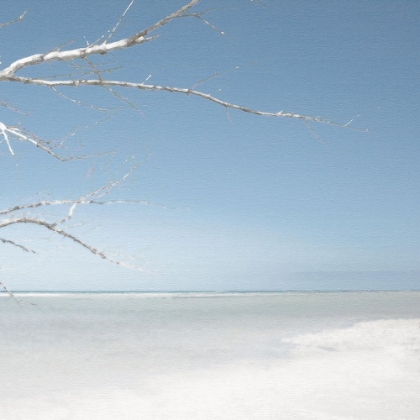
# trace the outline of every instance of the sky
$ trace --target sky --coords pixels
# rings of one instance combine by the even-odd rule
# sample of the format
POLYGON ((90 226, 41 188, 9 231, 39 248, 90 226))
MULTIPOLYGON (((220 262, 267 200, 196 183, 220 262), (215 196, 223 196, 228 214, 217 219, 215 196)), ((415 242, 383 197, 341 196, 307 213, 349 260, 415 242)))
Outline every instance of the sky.
MULTIPOLYGON (((420 3, 410 1, 296 2, 260 1, 202 1, 194 11, 214 9, 204 17, 214 28, 195 18, 178 19, 157 31, 158 39, 108 56, 94 57, 96 65, 115 70, 105 75, 113 79, 195 88, 227 101, 260 110, 292 112, 325 118, 347 127, 257 116, 221 107, 202 99, 173 93, 118 90, 124 101, 102 88, 61 88, 60 93, 84 104, 79 105, 43 87, 2 83, 1 100, 0 121, 7 125, 21 125, 45 140, 58 140, 74 132, 65 145, 69 153, 94 154, 93 158, 62 163, 27 144, 14 144, 15 156, 11 156, 4 141, 0 144, 1 172, 0 208, 47 199, 76 198, 124 175, 134 163, 140 164, 130 179, 110 194, 108 199, 142 200, 148 203, 79 207, 66 229, 112 257, 142 267, 143 271, 114 266, 73 243, 35 226, 7 227, 0 232, 1 237, 18 241, 38 252, 33 255, 1 243, 0 280, 13 290, 103 290, 127 291, 200 290, 219 291, 242 290, 397 290, 420 289, 419 91, 420 85, 420 3), (93 107, 119 108, 118 112, 100 112, 93 107)), ((86 46, 113 28, 129 2, 104 0, 39 2, 16 0, 3 6, 1 21, 10 21, 28 9, 24 21, 1 29, 1 68, 24 56, 50 51, 71 40, 75 41, 62 49, 86 46)), ((131 35, 175 11, 183 1, 136 1, 115 33, 114 40, 131 35)), ((20 74, 35 77, 65 77, 78 70, 69 64, 47 64, 26 69, 20 74)), ((66 208, 27 213, 50 221, 64 216, 66 208)))

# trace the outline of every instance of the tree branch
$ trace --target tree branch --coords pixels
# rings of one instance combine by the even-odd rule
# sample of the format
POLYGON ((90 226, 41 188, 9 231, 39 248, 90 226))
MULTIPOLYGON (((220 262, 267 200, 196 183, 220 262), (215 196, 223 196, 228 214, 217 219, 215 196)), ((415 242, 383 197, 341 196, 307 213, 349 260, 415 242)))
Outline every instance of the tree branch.
MULTIPOLYGON (((15 300, 20 304, 21 302, 21 300, 16 297, 10 289, 8 289, 4 283, 0 281, 0 286, 6 291, 9 296, 15 300)), ((33 305, 35 305, 34 303, 33 305)))
MULTIPOLYGON (((143 162, 143 161, 135 165, 125 174, 120 178, 114 181, 111 181, 107 184, 85 195, 73 200, 72 199, 62 200, 45 200, 33 203, 14 206, 5 210, 0 211, 0 216, 14 213, 21 210, 29 209, 33 209, 45 206, 53 206, 70 205, 72 206, 80 204, 99 204, 122 203, 126 202, 125 200, 111 201, 97 201, 97 199, 110 193, 111 190, 129 178, 132 174, 143 162)), ((144 204, 148 204, 146 201, 136 200, 129 201, 144 204)), ((58 225, 58 222, 54 223, 58 225)), ((1 221, 0 226, 1 228, 1 221)))
MULTIPOLYGON (((50 88, 61 97, 78 105, 87 106, 96 110, 109 112, 108 109, 86 104, 61 93, 57 88, 62 87, 95 86, 106 89, 120 100, 138 111, 137 107, 113 88, 137 89, 148 91, 160 91, 197 97, 223 107, 227 112, 231 109, 255 115, 279 118, 291 118, 303 121, 315 135, 309 123, 316 122, 353 129, 349 124, 342 124, 318 117, 283 111, 273 112, 263 111, 223 100, 217 97, 193 88, 210 78, 200 81, 192 88, 185 88, 146 83, 150 76, 142 83, 138 83, 121 80, 106 80, 102 74, 113 70, 101 70, 101 66, 92 61, 91 57, 98 54, 104 55, 157 39, 150 34, 175 19, 191 17, 198 19, 211 28, 223 35, 224 33, 202 17, 209 11, 193 13, 189 10, 201 1, 193 0, 158 22, 128 37, 111 42, 134 1, 132 0, 111 30, 96 41, 84 47, 62 50, 69 47, 65 44, 58 46, 52 51, 40 54, 35 54, 16 60, 0 71, 0 81, 45 86, 50 88), (19 77, 18 72, 29 67, 52 62, 68 62, 77 69, 66 75, 50 77, 19 77)), ((35 225, 40 226, 64 238, 70 239, 93 254, 114 264, 145 271, 143 268, 116 260, 78 237, 60 228, 73 217, 78 205, 93 204, 99 205, 121 203, 133 203, 150 204, 146 201, 134 200, 114 200, 104 201, 100 199, 114 188, 129 177, 137 165, 117 181, 113 181, 77 199, 53 200, 43 200, 28 204, 17 205, 1 211, 0 229, 15 225, 35 225), (48 206, 70 206, 54 221, 47 221, 40 210, 36 216, 25 215, 23 210, 40 209, 48 206)), ((57 143, 47 142, 19 126, 11 126, 0 122, 0 143, 4 140, 10 153, 14 155, 12 141, 28 142, 61 161, 76 159, 84 159, 91 156, 62 156, 56 153, 57 143)), ((17 247, 27 252, 36 252, 12 240, 0 238, 0 242, 17 247)), ((0 24, 1 28, 23 20, 26 10, 19 18, 6 23, 0 24)), ((1 281, 0 283, 7 293, 19 301, 1 281)), ((1 101, 1 106, 7 106, 1 101)))
POLYGON ((105 42, 108 42, 113 36, 119 26, 125 17, 127 13, 133 4, 135 0, 131 0, 131 1, 123 13, 120 17, 118 21, 112 29, 109 34, 105 42))
POLYGON ((145 269, 141 267, 125 263, 121 261, 115 260, 109 257, 103 252, 83 241, 77 237, 61 229, 57 228, 55 223, 49 223, 41 219, 22 217, 23 218, 11 219, 7 219, 1 222, 0 223, 0 229, 11 225, 20 224, 32 224, 41 226, 57 234, 70 239, 85 248, 93 254, 116 265, 118 265, 142 271, 145 271, 145 269))
POLYGON ((0 121, 0 135, 2 135, 5 140, 11 154, 14 155, 14 152, 11 146, 11 139, 19 141, 28 142, 49 154, 54 158, 60 161, 65 162, 73 160, 81 160, 90 158, 94 156, 99 156, 107 153, 101 153, 90 155, 76 155, 66 156, 56 153, 54 149, 62 146, 55 146, 51 144, 51 142, 44 140, 32 133, 22 128, 15 126, 7 126, 0 121))
POLYGON ((29 249, 22 245, 17 243, 14 241, 3 238, 0 237, 0 242, 2 242, 5 244, 10 244, 19 248, 27 252, 34 253, 36 253, 36 251, 29 249))
MULTIPOLYGON (((0 211, 0 216, 9 215, 25 209, 33 209, 46 206, 59 206, 70 205, 67 216, 53 223, 49 224, 55 227, 66 222, 72 218, 77 205, 92 204, 110 204, 110 202, 104 201, 100 202, 96 201, 100 197, 108 194, 111 190, 130 176, 136 167, 133 167, 128 173, 116 181, 113 181, 86 195, 74 200, 69 199, 67 200, 45 200, 34 203, 19 205, 13 207, 2 211, 0 211)), ((0 221, 0 228, 8 225, 7 224, 3 225, 0 221)), ((117 201, 120 203, 126 202, 124 200, 117 201)))
POLYGON ((86 47, 63 51, 57 50, 43 54, 36 54, 17 60, 0 72, 0 80, 7 80, 25 67, 36 65, 42 63, 54 61, 65 61, 77 59, 82 59, 89 56, 99 54, 104 55, 116 50, 127 48, 147 42, 157 37, 145 37, 151 32, 165 25, 175 18, 181 17, 188 9, 199 3, 200 0, 194 0, 189 3, 170 15, 153 25, 130 37, 126 38, 110 43, 105 40, 102 44, 96 45, 90 45, 86 47))
POLYGON ((136 83, 124 81, 112 80, 98 80, 87 79, 54 81, 15 76, 9 78, 10 81, 19 82, 25 84, 32 84, 51 87, 62 86, 68 86, 72 87, 83 86, 109 86, 116 87, 137 89, 149 91, 163 91, 183 94, 188 96, 192 95, 213 102, 226 108, 229 108, 256 115, 274 117, 290 118, 316 122, 353 129, 346 124, 342 124, 318 117, 300 114, 292 112, 286 112, 282 110, 278 112, 261 111, 244 106, 228 102, 206 93, 188 88, 183 88, 168 86, 147 84, 145 83, 136 83))
MULTIPOLYGON (((57 234, 70 239, 101 258, 106 260, 114 264, 143 271, 146 271, 141 267, 125 263, 125 262, 116 260, 110 257, 76 236, 58 227, 72 218, 77 205, 95 204, 102 205, 106 204, 133 203, 150 204, 145 201, 130 200, 98 201, 98 199, 110 193, 110 191, 126 180, 142 162, 138 163, 140 164, 135 165, 124 175, 116 181, 112 181, 105 185, 89 193, 74 200, 45 200, 34 203, 19 205, 0 211, 0 216, 11 215, 13 218, 0 220, 0 229, 9 226, 19 224, 33 224, 41 226, 57 234), (65 205, 70 205, 67 215, 63 218, 54 222, 49 222, 38 217, 19 216, 15 213, 22 210, 34 209, 46 206, 62 206, 65 205)), ((11 240, 0 238, 0 242, 13 245, 20 248, 25 251, 35 253, 35 251, 29 249, 11 240)))
POLYGON ((104 43, 100 45, 96 45, 64 51, 55 51, 44 54, 35 54, 16 61, 0 72, 0 80, 6 80, 20 70, 26 67, 52 61, 65 61, 84 58, 93 55, 100 54, 104 55, 112 51, 128 47, 150 41, 156 37, 143 38, 145 37, 140 37, 135 40, 135 42, 131 42, 131 45, 128 44, 128 38, 108 44, 104 43))
MULTIPOLYGON (((116 50, 128 48, 151 40, 156 37, 147 37, 150 33, 165 25, 174 19, 178 18, 193 17, 204 21, 204 23, 221 32, 208 22, 203 20, 202 16, 212 10, 193 13, 188 11, 201 0, 192 0, 181 8, 154 24, 131 36, 113 42, 109 42, 114 35, 118 27, 132 5, 132 0, 110 32, 108 37, 100 43, 101 38, 96 42, 85 47, 62 51, 60 46, 45 54, 35 54, 18 60, 14 62, 0 72, 0 81, 5 81, 45 86, 49 87, 62 97, 80 105, 86 105, 61 93, 56 88, 61 87, 96 86, 104 88, 136 111, 142 112, 134 104, 113 89, 115 87, 137 89, 151 91, 161 91, 196 96, 214 103, 228 109, 234 109, 239 111, 261 116, 277 117, 298 119, 305 122, 316 122, 356 130, 348 124, 342 124, 316 116, 305 115, 293 112, 280 111, 276 112, 263 111, 246 106, 226 101, 207 93, 189 88, 182 88, 174 86, 166 86, 155 84, 139 83, 117 80, 104 80, 102 73, 88 57, 98 54, 108 54, 116 50), (70 75, 68 80, 62 80, 43 78, 22 77, 15 74, 26 67, 53 61, 72 61, 77 59, 85 59, 90 69, 90 75, 98 78, 75 79, 70 75)), ((0 123, 0 133, 7 145, 9 152, 14 155, 11 139, 26 141, 31 143, 60 161, 66 161, 76 159, 83 159, 87 156, 62 156, 55 152, 53 147, 46 142, 32 134, 25 133, 21 129, 0 123)), ((91 105, 90 108, 107 112, 106 108, 102 108, 91 105)))
POLYGON ((0 24, 0 29, 6 27, 15 23, 17 23, 23 20, 28 11, 29 10, 25 10, 17 19, 11 21, 0 24))

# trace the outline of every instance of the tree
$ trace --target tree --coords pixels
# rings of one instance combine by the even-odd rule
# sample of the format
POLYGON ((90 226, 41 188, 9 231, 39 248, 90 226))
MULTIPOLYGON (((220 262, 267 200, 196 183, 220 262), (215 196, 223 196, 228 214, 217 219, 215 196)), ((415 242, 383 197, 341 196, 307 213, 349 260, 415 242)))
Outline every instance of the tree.
MULTIPOLYGON (((340 125, 322 118, 282 111, 270 112, 252 108, 227 101, 193 88, 186 88, 141 82, 134 82, 123 79, 109 78, 110 68, 103 69, 100 63, 95 61, 97 57, 108 56, 119 50, 134 49, 145 43, 156 41, 160 36, 155 34, 161 28, 175 20, 190 18, 197 19, 222 35, 224 34, 204 17, 212 10, 194 11, 200 0, 194 0, 152 25, 142 30, 134 28, 131 36, 118 38, 118 30, 133 4, 132 0, 120 17, 114 27, 94 42, 82 47, 69 48, 68 44, 58 46, 54 50, 24 57, 5 65, 0 72, 0 82, 14 83, 28 86, 35 85, 51 89, 56 94, 78 105, 87 105, 64 94, 60 88, 75 89, 80 86, 105 89, 120 100, 126 107, 137 108, 134 104, 120 93, 121 90, 159 91, 197 97, 225 108, 260 116, 301 120, 306 124, 311 122, 340 125), (71 68, 70 73, 64 76, 57 75, 53 78, 45 72, 45 64, 55 62, 63 63, 71 68)), ((123 176, 75 199, 44 199, 22 204, 17 204, 0 211, 0 228, 10 228, 20 225, 34 225, 71 240, 93 254, 112 263, 142 270, 142 268, 112 257, 100 250, 99 245, 93 245, 64 228, 72 218, 77 208, 84 205, 124 204, 127 200, 105 200, 104 196, 128 179, 139 164, 133 163, 123 176), (61 217, 47 218, 43 212, 46 207, 59 207, 64 209, 61 217)), ((62 153, 64 142, 48 141, 19 125, 13 125, 0 121, 0 136, 10 155, 15 156, 17 143, 23 143, 30 147, 34 147, 49 155, 53 159, 63 162, 89 158, 93 156, 74 153, 62 153)), ((34 250, 7 235, 0 238, 3 244, 16 247, 26 252, 35 253, 34 250)), ((16 19, 0 25, 3 29, 14 24, 24 24, 26 11, 16 19)), ((16 111, 9 103, 1 103, 5 107, 16 111)), ((12 297, 12 292, 2 283, 0 283, 12 297)), ((110 112, 105 108, 98 108, 99 111, 110 112)), ((97 106, 91 104, 92 109, 97 106)))

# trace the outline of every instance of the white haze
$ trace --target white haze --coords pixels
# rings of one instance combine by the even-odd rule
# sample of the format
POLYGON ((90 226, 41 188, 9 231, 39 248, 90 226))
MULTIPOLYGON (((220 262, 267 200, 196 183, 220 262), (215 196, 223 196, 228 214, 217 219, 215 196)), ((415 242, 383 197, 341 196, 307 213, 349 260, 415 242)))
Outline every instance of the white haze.
POLYGON ((1 300, 1 366, 2 399, 0 418, 6 420, 25 419, 38 420, 129 420, 133 419, 174 420, 186 419, 215 420, 293 419, 300 420, 418 420, 420 416, 420 335, 419 293, 345 294, 300 294, 233 296, 198 296, 175 299, 169 295, 142 297, 125 296, 57 297, 25 297, 39 307, 16 307, 1 300))

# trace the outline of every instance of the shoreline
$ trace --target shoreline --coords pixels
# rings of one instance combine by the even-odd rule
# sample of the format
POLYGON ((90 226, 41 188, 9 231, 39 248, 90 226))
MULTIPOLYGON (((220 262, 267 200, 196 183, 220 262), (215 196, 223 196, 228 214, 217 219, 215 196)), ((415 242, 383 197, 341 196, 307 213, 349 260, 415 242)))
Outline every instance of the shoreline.
MULTIPOLYGON (((395 294, 408 293, 413 294, 420 293, 420 290, 330 290, 321 290, 305 291, 292 290, 288 291, 221 291, 223 292, 215 291, 13 291, 14 295, 24 297, 32 296, 47 297, 54 297, 89 296, 87 295, 118 297, 127 296, 147 298, 159 297, 184 298, 199 298, 222 297, 269 296, 316 295, 353 294, 395 294)), ((11 297, 5 292, 0 292, 0 297, 11 297)))

